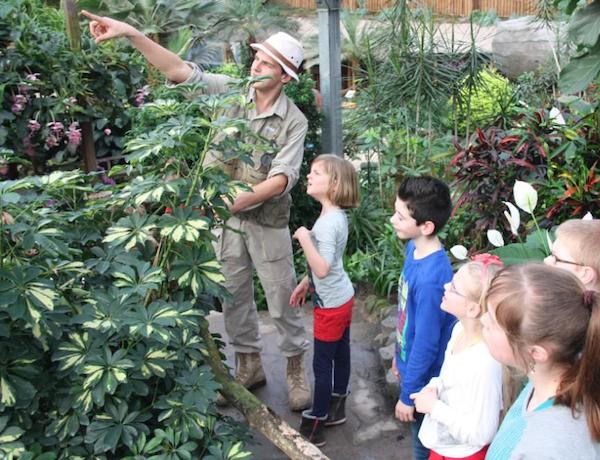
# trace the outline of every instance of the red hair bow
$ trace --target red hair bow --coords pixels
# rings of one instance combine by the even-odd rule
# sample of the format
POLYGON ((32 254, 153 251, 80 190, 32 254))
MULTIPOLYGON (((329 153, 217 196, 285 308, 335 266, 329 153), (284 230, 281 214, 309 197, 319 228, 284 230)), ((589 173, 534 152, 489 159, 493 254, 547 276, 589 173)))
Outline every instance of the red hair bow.
POLYGON ((496 265, 502 268, 504 265, 502 261, 498 256, 487 253, 483 253, 481 254, 476 254, 471 257, 471 261, 482 263, 486 268, 490 265, 496 265))

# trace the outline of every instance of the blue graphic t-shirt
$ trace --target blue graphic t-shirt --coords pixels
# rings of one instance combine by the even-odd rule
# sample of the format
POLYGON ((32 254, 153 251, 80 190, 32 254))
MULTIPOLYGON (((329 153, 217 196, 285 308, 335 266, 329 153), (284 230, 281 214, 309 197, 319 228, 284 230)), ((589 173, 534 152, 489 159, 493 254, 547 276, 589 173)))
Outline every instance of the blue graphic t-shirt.
POLYGON ((399 282, 398 299, 398 318, 397 325, 396 362, 401 378, 400 400, 406 405, 414 405, 409 395, 422 389, 431 378, 438 375, 442 365, 447 344, 456 318, 440 309, 444 289, 443 285, 453 278, 452 268, 443 248, 421 259, 414 259, 415 244, 412 240, 407 245, 403 271, 399 282))

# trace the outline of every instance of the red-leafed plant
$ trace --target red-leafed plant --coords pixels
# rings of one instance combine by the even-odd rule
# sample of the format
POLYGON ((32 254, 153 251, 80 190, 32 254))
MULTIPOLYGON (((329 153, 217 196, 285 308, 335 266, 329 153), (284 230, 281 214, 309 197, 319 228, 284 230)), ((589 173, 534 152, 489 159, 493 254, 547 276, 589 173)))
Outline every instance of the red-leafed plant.
POLYGON ((558 219, 583 217, 589 211, 595 216, 600 215, 600 175, 596 172, 597 161, 588 169, 583 162, 571 173, 565 172, 559 175, 564 179, 564 193, 558 200, 546 213, 546 218, 556 221, 558 219))
POLYGON ((504 201, 510 201, 515 180, 534 182, 545 177, 548 163, 548 140, 532 129, 522 129, 509 131, 494 127, 485 130, 477 129, 466 148, 455 143, 457 152, 450 162, 455 177, 454 186, 458 193, 455 203, 455 213, 459 208, 464 216, 462 235, 476 242, 484 239, 485 230, 492 228, 505 227, 510 230, 502 216, 505 209, 504 201))

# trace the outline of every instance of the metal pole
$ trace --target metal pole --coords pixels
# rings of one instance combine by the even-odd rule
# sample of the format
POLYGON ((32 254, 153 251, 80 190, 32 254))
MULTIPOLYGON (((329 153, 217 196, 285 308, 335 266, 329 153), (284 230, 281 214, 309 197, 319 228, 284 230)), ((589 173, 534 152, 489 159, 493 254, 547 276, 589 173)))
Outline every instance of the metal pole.
POLYGON ((323 153, 334 153, 343 156, 341 102, 341 44, 340 21, 340 0, 316 0, 319 26, 319 54, 320 76, 320 88, 323 100, 322 149, 323 153))

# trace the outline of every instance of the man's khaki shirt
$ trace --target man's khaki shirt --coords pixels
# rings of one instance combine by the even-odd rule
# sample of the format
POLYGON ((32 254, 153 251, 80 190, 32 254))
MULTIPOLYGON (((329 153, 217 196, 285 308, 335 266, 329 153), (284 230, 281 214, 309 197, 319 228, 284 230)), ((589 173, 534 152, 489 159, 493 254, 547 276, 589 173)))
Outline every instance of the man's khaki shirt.
MULTIPOLYGON (((246 107, 234 106, 227 111, 227 116, 233 118, 246 118, 249 122, 250 129, 273 144, 277 151, 275 154, 266 153, 256 149, 252 155, 253 165, 239 161, 235 161, 229 165, 232 169, 226 170, 234 180, 240 180, 254 185, 278 174, 284 174, 287 178, 287 186, 283 193, 266 201, 258 207, 238 214, 241 219, 251 219, 262 225, 279 228, 288 226, 291 201, 289 193, 298 180, 304 151, 304 141, 308 126, 306 117, 286 95, 282 92, 271 108, 265 112, 258 114, 254 104, 255 90, 250 87, 246 102, 250 104, 246 107)), ((229 76, 202 72, 194 63, 187 62, 193 71, 184 84, 203 82, 207 85, 204 91, 208 94, 215 94, 229 91, 231 84, 236 80, 229 76)), ((219 161, 217 151, 207 155, 211 163, 219 161)), ((226 135, 220 132, 215 141, 219 142, 219 137, 226 135)))

